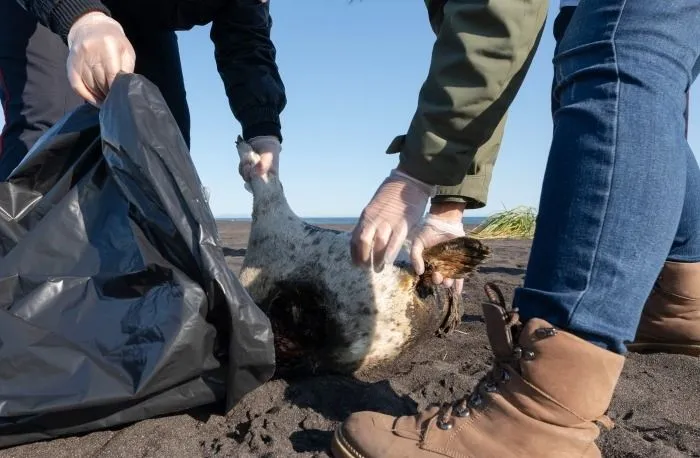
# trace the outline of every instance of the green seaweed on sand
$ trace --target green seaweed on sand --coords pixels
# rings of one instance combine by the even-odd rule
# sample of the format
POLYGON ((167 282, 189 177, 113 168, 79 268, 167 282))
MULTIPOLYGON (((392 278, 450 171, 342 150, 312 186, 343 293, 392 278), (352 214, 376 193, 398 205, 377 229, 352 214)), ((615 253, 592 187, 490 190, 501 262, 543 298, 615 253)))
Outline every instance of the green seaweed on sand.
POLYGON ((537 213, 535 208, 530 207, 520 206, 510 210, 506 210, 493 214, 471 231, 469 235, 475 238, 485 239, 530 238, 534 237, 535 226, 537 213))

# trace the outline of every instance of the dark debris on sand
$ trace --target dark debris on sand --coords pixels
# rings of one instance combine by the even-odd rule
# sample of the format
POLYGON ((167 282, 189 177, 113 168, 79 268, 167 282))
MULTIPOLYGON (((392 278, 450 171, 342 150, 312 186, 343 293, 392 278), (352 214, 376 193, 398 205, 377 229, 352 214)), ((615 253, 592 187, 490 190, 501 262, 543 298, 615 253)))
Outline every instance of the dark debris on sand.
MULTIPOLYGON (((216 407, 205 407, 189 413, 143 421, 123 428, 22 446, 0 451, 0 458, 41 457, 61 458, 88 457, 236 457, 240 458, 327 457, 333 428, 353 411, 372 410, 394 415, 410 414, 432 402, 439 402, 459 397, 472 387, 488 369, 491 358, 478 303, 484 298, 483 285, 486 281, 496 281, 510 300, 514 287, 521 285, 530 245, 528 241, 487 241, 494 254, 475 276, 465 286, 466 309, 459 330, 444 338, 436 338, 399 360, 391 367, 369 379, 359 380, 336 376, 325 376, 294 380, 273 380, 249 395, 225 418, 216 407)), ((700 457, 700 359, 674 355, 631 355, 627 362, 610 411, 616 423, 614 430, 602 434, 599 443, 605 458, 649 458, 700 457)), ((246 223, 222 223, 221 238, 230 249, 232 268, 237 272, 244 252, 247 230, 246 223)))

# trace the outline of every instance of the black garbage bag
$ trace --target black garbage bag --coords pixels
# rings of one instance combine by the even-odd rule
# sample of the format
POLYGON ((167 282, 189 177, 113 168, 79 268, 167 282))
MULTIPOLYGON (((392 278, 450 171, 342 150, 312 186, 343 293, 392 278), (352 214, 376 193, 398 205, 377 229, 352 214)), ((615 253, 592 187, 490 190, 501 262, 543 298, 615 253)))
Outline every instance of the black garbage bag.
POLYGON ((177 126, 157 87, 141 76, 120 74, 100 111, 86 104, 69 114, 46 133, 0 189, 0 443, 0 447, 97 430, 225 400, 227 409, 272 376, 275 362, 270 323, 226 265, 213 216, 204 199, 203 188, 177 126))

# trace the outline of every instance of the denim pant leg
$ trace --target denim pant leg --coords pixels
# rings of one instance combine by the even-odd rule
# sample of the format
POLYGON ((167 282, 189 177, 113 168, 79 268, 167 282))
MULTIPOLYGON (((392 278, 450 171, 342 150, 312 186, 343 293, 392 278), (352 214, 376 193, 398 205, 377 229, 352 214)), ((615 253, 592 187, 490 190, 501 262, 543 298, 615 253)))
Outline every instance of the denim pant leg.
MULTIPOLYGON (((571 20, 571 18, 576 8, 575 6, 564 6, 566 7, 561 7, 554 21, 552 33, 555 40, 554 55, 556 55, 558 51, 559 45, 568 26, 571 20)), ((557 82, 555 77, 553 76, 551 90, 551 108, 552 116, 559 107, 559 103, 554 94, 557 82)))
POLYGON ((632 2, 624 0, 587 0, 578 6, 555 55, 556 98, 559 106, 554 113, 553 138, 544 178, 536 231, 524 285, 516 291, 514 302, 524 320, 539 317, 612 351, 626 353, 625 342, 633 340, 644 303, 672 247, 681 222, 689 175, 689 146, 685 137, 686 92, 694 79, 700 44, 700 3, 693 0, 632 2))
MULTIPOLYGON (((691 148, 687 148, 687 156, 688 166, 686 178, 686 191, 684 205, 680 223, 668 258, 670 261, 681 262, 700 262, 700 210, 700 168, 695 157, 690 149, 691 148)), ((688 123, 689 115, 689 100, 687 100, 685 116, 686 128, 686 138, 687 136, 688 123)), ((700 75, 700 58, 696 63, 693 71, 693 75, 700 75)))
MULTIPOLYGON (((688 166, 684 207, 678 229, 668 259, 677 262, 700 262, 700 233, 697 229, 700 225, 699 219, 700 215, 700 170, 695 158, 690 149, 688 149, 688 166)), ((555 39, 555 54, 576 8, 575 6, 566 6, 561 8, 554 22, 553 29, 553 35, 555 39)), ((559 107, 558 100, 554 96, 557 80, 554 76, 552 83, 552 96, 551 105, 552 117, 559 107)), ((684 112, 685 134, 687 139, 689 111, 689 103, 688 92, 686 92, 686 108, 684 112)))
POLYGON ((690 148, 687 148, 687 163, 685 199, 681 218, 668 258, 670 261, 681 262, 700 262, 700 169, 696 160, 690 148))

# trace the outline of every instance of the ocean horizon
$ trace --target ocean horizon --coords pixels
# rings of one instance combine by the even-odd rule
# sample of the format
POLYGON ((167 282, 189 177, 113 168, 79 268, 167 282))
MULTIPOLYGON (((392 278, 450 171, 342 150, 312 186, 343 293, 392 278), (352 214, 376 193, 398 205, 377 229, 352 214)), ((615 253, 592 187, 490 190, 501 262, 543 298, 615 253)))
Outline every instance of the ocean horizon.
MULTIPOLYGON (((302 217, 300 218, 310 224, 319 225, 355 225, 359 217, 302 217)), ((252 217, 238 216, 221 216, 215 218, 219 221, 236 222, 250 222, 252 217)), ((462 221, 466 225, 477 225, 483 222, 488 217, 469 216, 471 217, 464 217, 462 221)))

